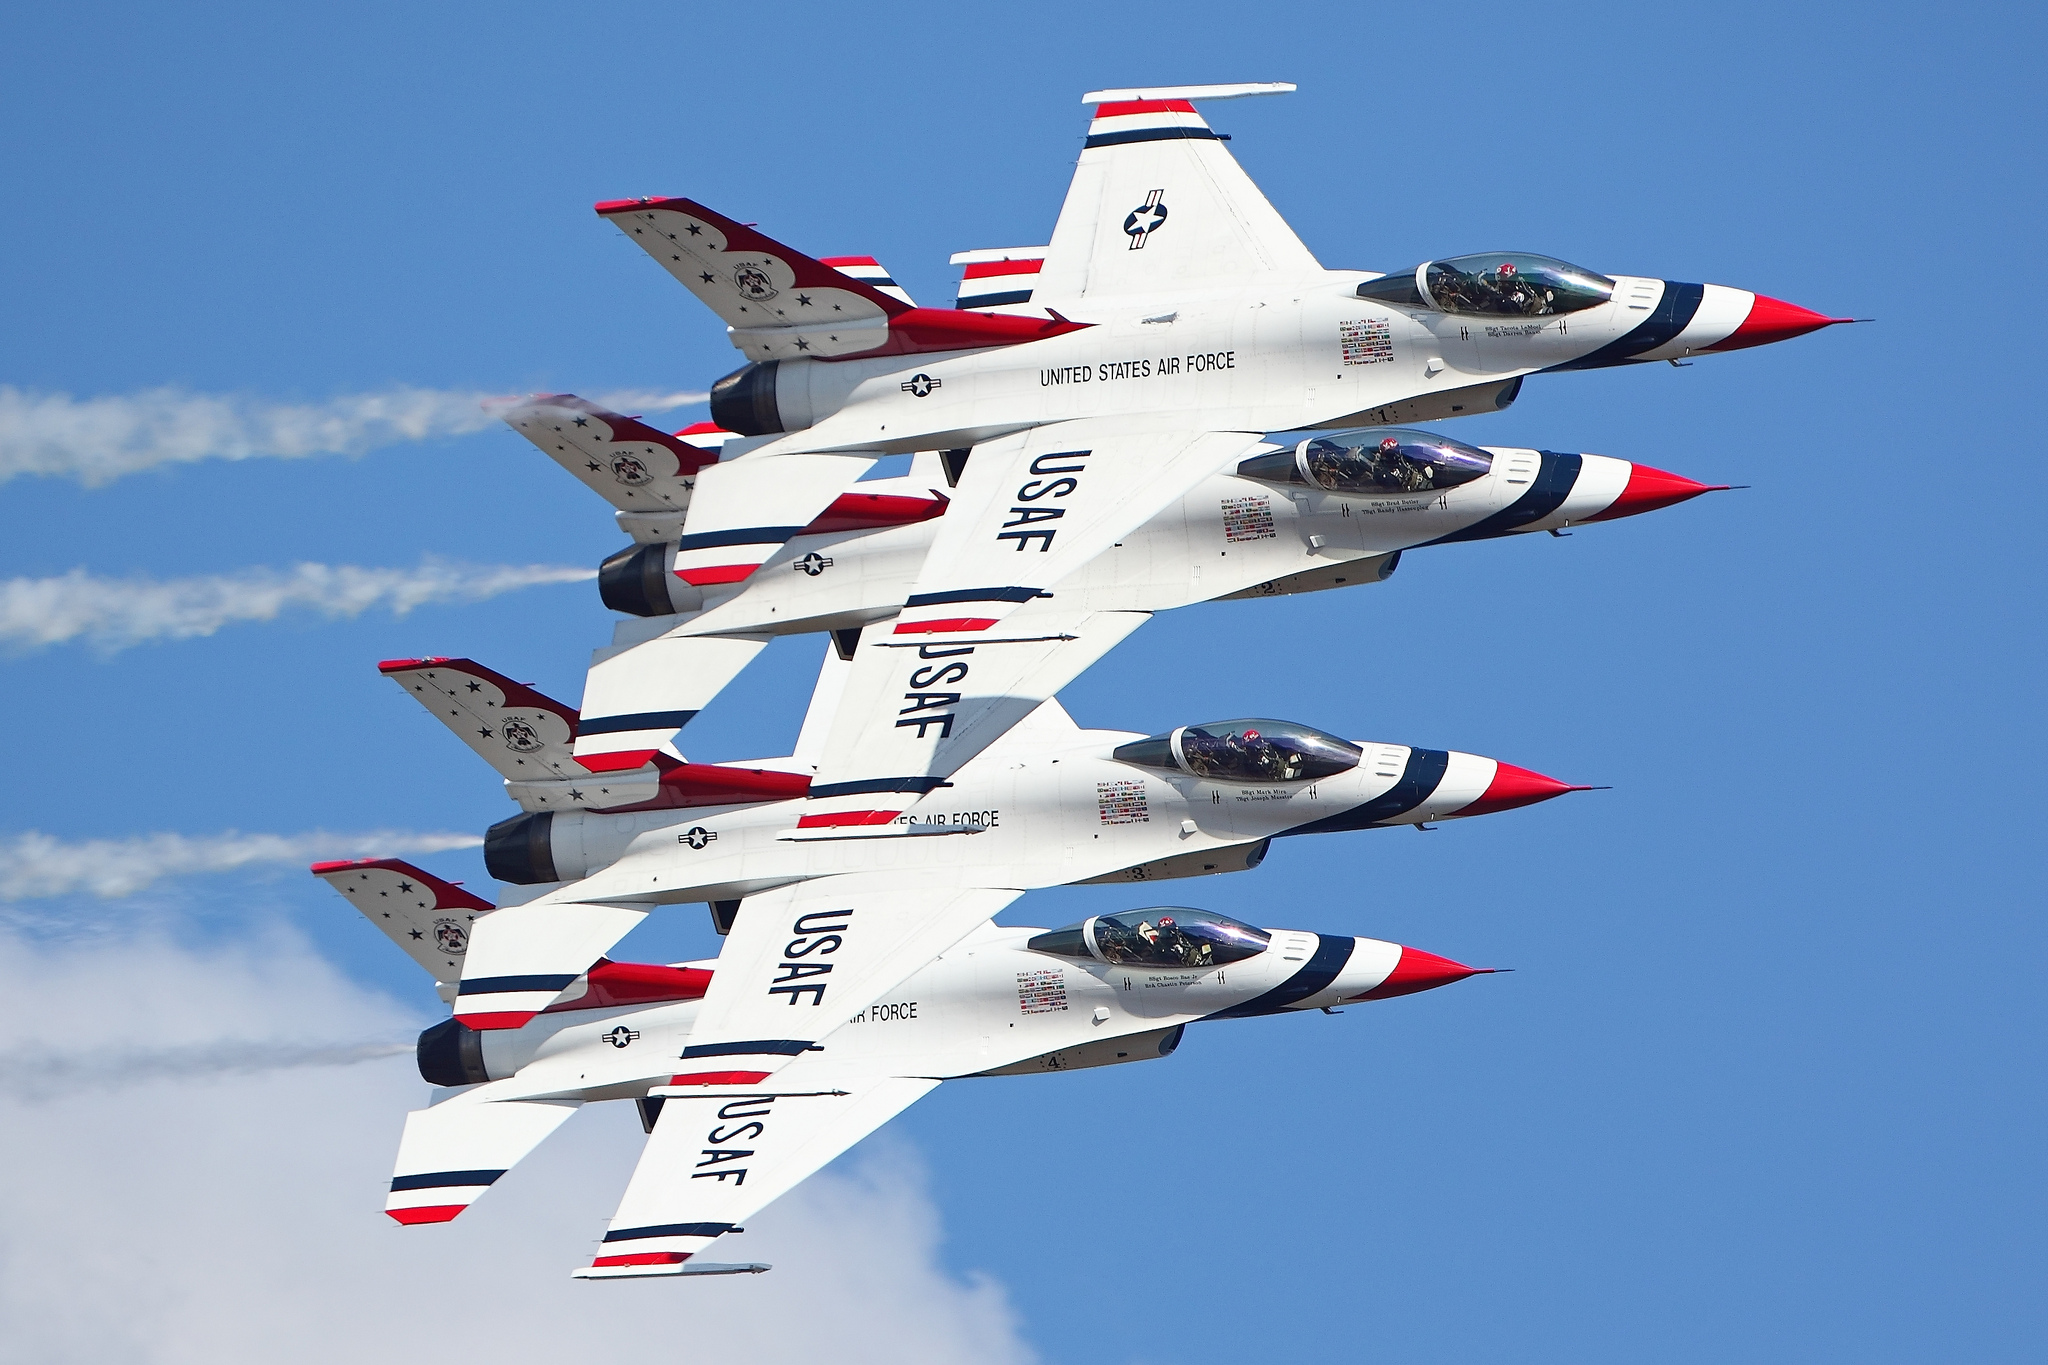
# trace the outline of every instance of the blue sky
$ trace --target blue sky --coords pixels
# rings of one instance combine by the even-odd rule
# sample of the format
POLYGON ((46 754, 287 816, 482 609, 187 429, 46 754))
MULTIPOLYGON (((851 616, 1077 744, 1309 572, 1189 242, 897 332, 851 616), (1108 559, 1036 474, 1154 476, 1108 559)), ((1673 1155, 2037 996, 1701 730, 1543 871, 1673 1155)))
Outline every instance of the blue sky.
MULTIPOLYGON (((2038 1360, 2042 1315, 2042 449, 2030 396, 2040 389, 2041 16, 2022 6, 1438 6, 688 6, 16 6, 1 40, 0 386, 91 399, 163 388, 308 404, 399 385, 458 392, 700 390, 739 362, 713 318, 589 211, 603 197, 687 193, 816 254, 875 253, 924 304, 951 303, 950 251, 1044 241, 1085 129, 1084 89, 1151 82, 1295 80, 1299 94, 1214 108, 1240 160, 1326 265, 1387 270, 1476 249, 1538 250, 1603 270, 1727 284, 1878 322, 1703 362, 1533 380, 1511 411, 1450 427, 1463 439, 1610 453, 1743 490, 1611 526, 1418 553, 1384 586, 1163 616, 1065 694, 1081 723, 1149 731, 1234 714, 1280 715, 1360 738, 1467 749, 1608 790, 1466 825, 1283 841, 1255 874, 1177 884, 1168 896, 1275 925, 1384 937, 1517 972, 1343 1014, 1202 1026, 1163 1064, 944 1088, 890 1129, 890 1151, 923 1170, 945 1236, 919 1247, 948 1293, 998 1285, 1015 1311, 1002 1347, 1055 1361, 1212 1362, 1308 1353, 1416 1360, 2038 1360)), ((16 756, 0 836, 480 829, 510 811, 489 774, 373 671, 379 657, 465 653, 573 702, 608 621, 587 585, 334 621, 309 612, 108 654, 78 642, 0 656, 16 756)), ((621 542, 603 508, 508 430, 337 457, 181 464, 91 489, 51 476, 0 483, 0 578, 203 576, 292 563, 593 565, 621 542)), ((434 1004, 414 970, 300 870, 165 880, 134 899, 40 898, 1 905, 24 960, 83 983, 114 944, 123 978, 185 973, 254 942, 332 983, 336 1027, 416 1028, 434 1004)), ((693 759, 785 752, 803 708, 816 646, 778 644, 684 734, 693 759)), ((580 1243, 492 1277, 490 1245, 546 1233, 509 1179, 434 1251, 515 1342, 527 1274, 560 1277, 580 1243)), ((327 1222, 370 1221, 408 1090, 401 1063, 357 1124, 363 1188, 296 1187, 327 1222)), ((619 1301, 579 1285, 559 1321, 602 1325, 623 1303, 712 1316, 770 1290, 691 1284, 619 1301)), ((626 1133, 577 1168, 580 1230, 607 1216, 632 1156, 626 1133)), ((209 1123, 271 1122, 289 1081, 247 1077, 206 1090, 209 1123)), ((701 909, 682 906, 630 946, 661 958, 712 952, 701 909)), ((1058 925, 1127 896, 1080 888, 1029 896, 1006 920, 1058 925)), ((9 1257, 58 1255, 70 1225, 14 1221, 9 1257)), ((21 1111, 46 1136, 101 1121, 82 1099, 21 1111)), ((263 1225, 264 1248, 317 1268, 336 1245, 263 1225)), ((851 1297, 843 1350, 886 1347, 894 1319, 863 1320, 851 1297)), ((9 1035, 40 1047, 72 1024, 21 1005, 9 1035)), ((293 1301, 314 1317, 353 1312, 308 1276, 293 1301)), ((70 1342, 77 1359, 144 1358, 111 1337, 70 1342)), ((488 889, 475 854, 420 859, 488 889)))

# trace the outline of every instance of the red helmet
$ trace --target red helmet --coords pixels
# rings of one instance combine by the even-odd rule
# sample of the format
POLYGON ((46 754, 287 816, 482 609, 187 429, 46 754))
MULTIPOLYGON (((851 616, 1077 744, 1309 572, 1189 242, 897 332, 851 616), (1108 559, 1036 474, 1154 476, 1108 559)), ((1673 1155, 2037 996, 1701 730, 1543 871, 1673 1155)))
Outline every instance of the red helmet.
POLYGON ((1399 443, 1397 439, 1390 436, 1382 439, 1379 445, 1379 450, 1384 453, 1397 453, 1399 449, 1399 443))
POLYGON ((1507 277, 1515 275, 1518 271, 1512 262, 1503 262, 1499 267, 1497 273, 1503 277, 1507 277))

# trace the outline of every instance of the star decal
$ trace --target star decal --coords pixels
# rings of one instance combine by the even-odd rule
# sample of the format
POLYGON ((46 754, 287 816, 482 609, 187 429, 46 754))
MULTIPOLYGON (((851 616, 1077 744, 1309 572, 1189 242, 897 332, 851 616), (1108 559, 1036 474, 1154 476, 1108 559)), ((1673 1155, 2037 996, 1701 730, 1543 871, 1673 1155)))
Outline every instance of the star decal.
POLYGON ((410 893, 415 889, 410 882, 401 882, 399 889, 401 893, 410 893))
POLYGON ((478 731, 479 736, 483 738, 489 738, 493 737, 493 731, 487 727, 480 727, 478 731))
POLYGON ((472 681, 467 684, 467 690, 472 693, 479 692, 482 684, 472 681))
POLYGON ((711 273, 707 272, 700 273, 700 279, 705 283, 710 283, 714 282, 715 278, 711 273))
POLYGON ((701 225, 694 224, 690 224, 687 229, 690 235, 694 236, 701 235, 702 230, 701 225))
POLYGON ((843 311, 842 306, 838 304, 833 304, 833 311, 843 311))
POLYGON ((415 940, 419 940, 423 939, 424 935, 422 931, 414 928, 410 933, 411 938, 415 940))
POLYGON ((572 800, 580 801, 584 799, 584 793, 579 790, 572 789, 569 793, 572 800))
POLYGON ((579 427, 583 427, 588 425, 587 417, 579 416, 573 419, 573 425, 579 427))
POLYGON ((810 349, 810 343, 802 338, 798 338, 795 343, 797 349, 801 351, 806 351, 810 349))
POLYGON ((589 471, 596 472, 600 471, 602 467, 600 463, 593 460, 587 462, 586 466, 589 471))
POLYGON ((808 296, 799 294, 797 301, 800 306, 812 306, 812 301, 808 296))

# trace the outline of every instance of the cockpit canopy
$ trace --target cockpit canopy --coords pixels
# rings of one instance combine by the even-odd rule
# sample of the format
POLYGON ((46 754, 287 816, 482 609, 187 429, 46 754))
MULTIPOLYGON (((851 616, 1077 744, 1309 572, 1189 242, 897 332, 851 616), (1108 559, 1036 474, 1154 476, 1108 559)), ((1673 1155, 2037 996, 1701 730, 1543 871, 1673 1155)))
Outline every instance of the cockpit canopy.
POLYGON ((1615 282, 1604 276, 1557 259, 1529 253, 1484 253, 1424 263, 1411 271, 1396 272, 1358 286, 1357 296, 1399 307, 1428 307, 1452 314, 1531 317, 1565 314, 1597 306, 1610 300, 1615 282))
POLYGON ((1346 771, 1360 763, 1363 750, 1343 739, 1305 726, 1267 719, 1241 719, 1185 727, 1116 747, 1111 757, 1127 763, 1187 773, 1200 778, 1249 783, 1309 781, 1346 771))
POLYGON ((1367 496, 1402 496, 1439 491, 1476 480, 1490 471, 1492 457, 1488 452, 1449 437, 1420 429, 1374 428, 1315 437, 1302 441, 1291 451, 1274 452, 1241 462, 1237 474, 1269 482, 1307 484, 1333 492, 1367 496))
POLYGON ((1187 969, 1205 969, 1246 959, 1266 950, 1272 937, 1267 931, 1218 913, 1186 907, 1156 907, 1094 917, 1080 923, 1031 937, 1026 946, 1031 950, 1061 956, 1094 960, 1113 965, 1187 969))

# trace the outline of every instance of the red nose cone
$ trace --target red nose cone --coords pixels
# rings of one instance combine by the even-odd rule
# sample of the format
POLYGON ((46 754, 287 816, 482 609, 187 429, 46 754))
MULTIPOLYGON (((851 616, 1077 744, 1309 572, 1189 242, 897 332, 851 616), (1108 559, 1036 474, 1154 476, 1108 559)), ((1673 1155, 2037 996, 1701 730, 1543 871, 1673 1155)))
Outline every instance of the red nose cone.
POLYGON ((1469 967, 1448 959, 1404 945, 1398 960, 1392 972, 1379 986, 1349 1000, 1361 1001, 1384 999, 1437 988, 1476 974, 1488 974, 1496 969, 1469 967))
POLYGON ((1569 792, 1588 790, 1593 788, 1566 784, 1544 775, 1506 763, 1497 763, 1497 771, 1485 793, 1470 805, 1454 813, 1460 817, 1499 812, 1544 801, 1569 792))
POLYGON ((1719 352, 1778 342, 1832 325, 1854 321, 1848 318, 1830 318, 1799 306, 1758 294, 1754 296, 1750 312, 1740 326, 1728 338, 1702 349, 1719 352))
POLYGON ((1705 485, 1684 477, 1641 464, 1632 464, 1628 484, 1609 508, 1583 520, 1590 522, 1617 518, 1652 511, 1687 500, 1706 492, 1727 490, 1725 485, 1705 485))

